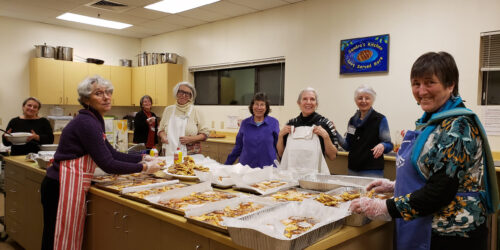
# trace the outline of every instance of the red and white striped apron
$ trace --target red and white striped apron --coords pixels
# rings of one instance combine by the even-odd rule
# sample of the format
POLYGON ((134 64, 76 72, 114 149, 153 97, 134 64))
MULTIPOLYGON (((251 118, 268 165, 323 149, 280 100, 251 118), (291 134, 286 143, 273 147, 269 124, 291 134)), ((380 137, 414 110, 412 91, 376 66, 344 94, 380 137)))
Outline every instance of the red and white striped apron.
POLYGON ((79 158, 60 162, 60 190, 58 207, 54 243, 54 250, 73 250, 82 249, 83 234, 86 212, 86 206, 85 202, 86 194, 90 187, 91 181, 96 165, 89 154, 79 158))

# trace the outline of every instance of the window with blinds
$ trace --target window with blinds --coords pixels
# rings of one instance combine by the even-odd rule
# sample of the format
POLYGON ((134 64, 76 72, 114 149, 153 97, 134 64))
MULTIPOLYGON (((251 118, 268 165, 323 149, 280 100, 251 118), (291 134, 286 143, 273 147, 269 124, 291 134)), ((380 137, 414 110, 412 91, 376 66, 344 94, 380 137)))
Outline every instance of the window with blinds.
POLYGON ((494 32, 489 32, 481 33, 480 65, 482 86, 481 105, 500 105, 500 31, 496 31, 494 32))
POLYGON ((260 92, 266 93, 269 99, 271 105, 284 105, 284 79, 285 65, 284 58, 271 58, 267 59, 212 65, 190 67, 189 71, 194 73, 194 79, 197 96, 194 104, 201 105, 249 105, 255 93, 260 92))

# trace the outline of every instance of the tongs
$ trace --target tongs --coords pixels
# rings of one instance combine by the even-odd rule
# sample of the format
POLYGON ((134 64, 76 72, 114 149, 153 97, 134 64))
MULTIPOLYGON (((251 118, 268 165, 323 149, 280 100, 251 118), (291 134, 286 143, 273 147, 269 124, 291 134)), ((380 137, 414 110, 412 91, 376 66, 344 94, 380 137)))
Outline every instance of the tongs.
POLYGON ((0 130, 1 131, 11 136, 13 135, 9 132, 5 130, 1 129, 0 130))

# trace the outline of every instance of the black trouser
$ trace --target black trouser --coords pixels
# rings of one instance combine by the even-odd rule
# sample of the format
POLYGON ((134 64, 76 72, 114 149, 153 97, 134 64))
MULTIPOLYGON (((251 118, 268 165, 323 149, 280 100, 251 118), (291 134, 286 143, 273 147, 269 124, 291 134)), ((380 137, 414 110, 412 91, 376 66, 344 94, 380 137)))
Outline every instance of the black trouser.
POLYGON ((456 250, 461 250, 459 249, 468 250, 472 249, 477 250, 487 250, 488 229, 485 222, 474 231, 469 233, 469 237, 451 236, 439 236, 435 234, 432 235, 431 244, 431 250, 451 249, 456 250))
POLYGON ((43 227, 42 246, 42 250, 52 250, 54 246, 54 239, 56 222, 58 205, 59 195, 59 181, 49 178, 46 175, 42 182, 41 187, 41 201, 43 208, 43 220, 44 222, 43 227))

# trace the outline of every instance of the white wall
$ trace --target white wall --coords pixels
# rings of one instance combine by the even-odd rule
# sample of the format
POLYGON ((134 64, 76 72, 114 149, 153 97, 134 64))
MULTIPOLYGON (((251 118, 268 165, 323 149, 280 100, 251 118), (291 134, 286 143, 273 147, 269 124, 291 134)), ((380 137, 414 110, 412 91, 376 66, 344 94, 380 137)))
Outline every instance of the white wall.
MULTIPOLYGON (((194 80, 187 70, 189 66, 213 64, 280 56, 286 56, 285 97, 285 107, 273 107, 272 115, 277 117, 282 125, 290 118, 299 114, 296 102, 298 91, 310 85, 320 92, 320 104, 318 112, 334 121, 340 131, 344 134, 349 117, 355 112, 356 107, 353 101, 353 91, 360 85, 366 83, 374 87, 378 94, 374 108, 387 116, 391 130, 414 128, 414 121, 423 114, 411 94, 409 76, 411 66, 418 56, 429 51, 446 51, 455 56, 460 72, 460 92, 467 105, 481 116, 481 108, 478 104, 478 67, 480 32, 500 30, 500 0, 439 0, 404 1, 396 0, 370 1, 361 0, 307 0, 296 4, 148 38, 142 40, 142 49, 148 51, 172 51, 184 56, 184 72, 186 80, 194 80), (339 76, 339 40, 390 33, 389 73, 339 76)), ((203 106, 208 122, 215 121, 216 128, 220 128, 220 121, 225 121, 227 114, 240 114, 242 107, 220 106, 203 106)), ((489 136, 492 151, 500 151, 500 136, 489 136)))
MULTIPOLYGON (((14 117, 22 114, 22 101, 30 95, 29 90, 29 60, 35 56, 35 45, 45 44, 53 46, 67 46, 73 48, 74 61, 84 61, 76 56, 87 58, 97 58, 105 60, 105 64, 114 65, 119 65, 119 59, 126 58, 133 59, 135 55, 139 53, 140 49, 140 40, 133 38, 126 38, 112 35, 66 28, 46 24, 38 23, 3 17, 0 17, 0 54, 2 57, 0 67, 0 117, 2 120, 1 128, 5 128, 10 119, 14 117)), ((65 106, 66 114, 70 112, 74 113, 80 108, 77 106, 65 106)), ((42 104, 41 115, 47 114, 51 106, 42 104)), ((131 108, 121 108, 112 109, 114 112, 123 113, 128 112, 131 108)))

